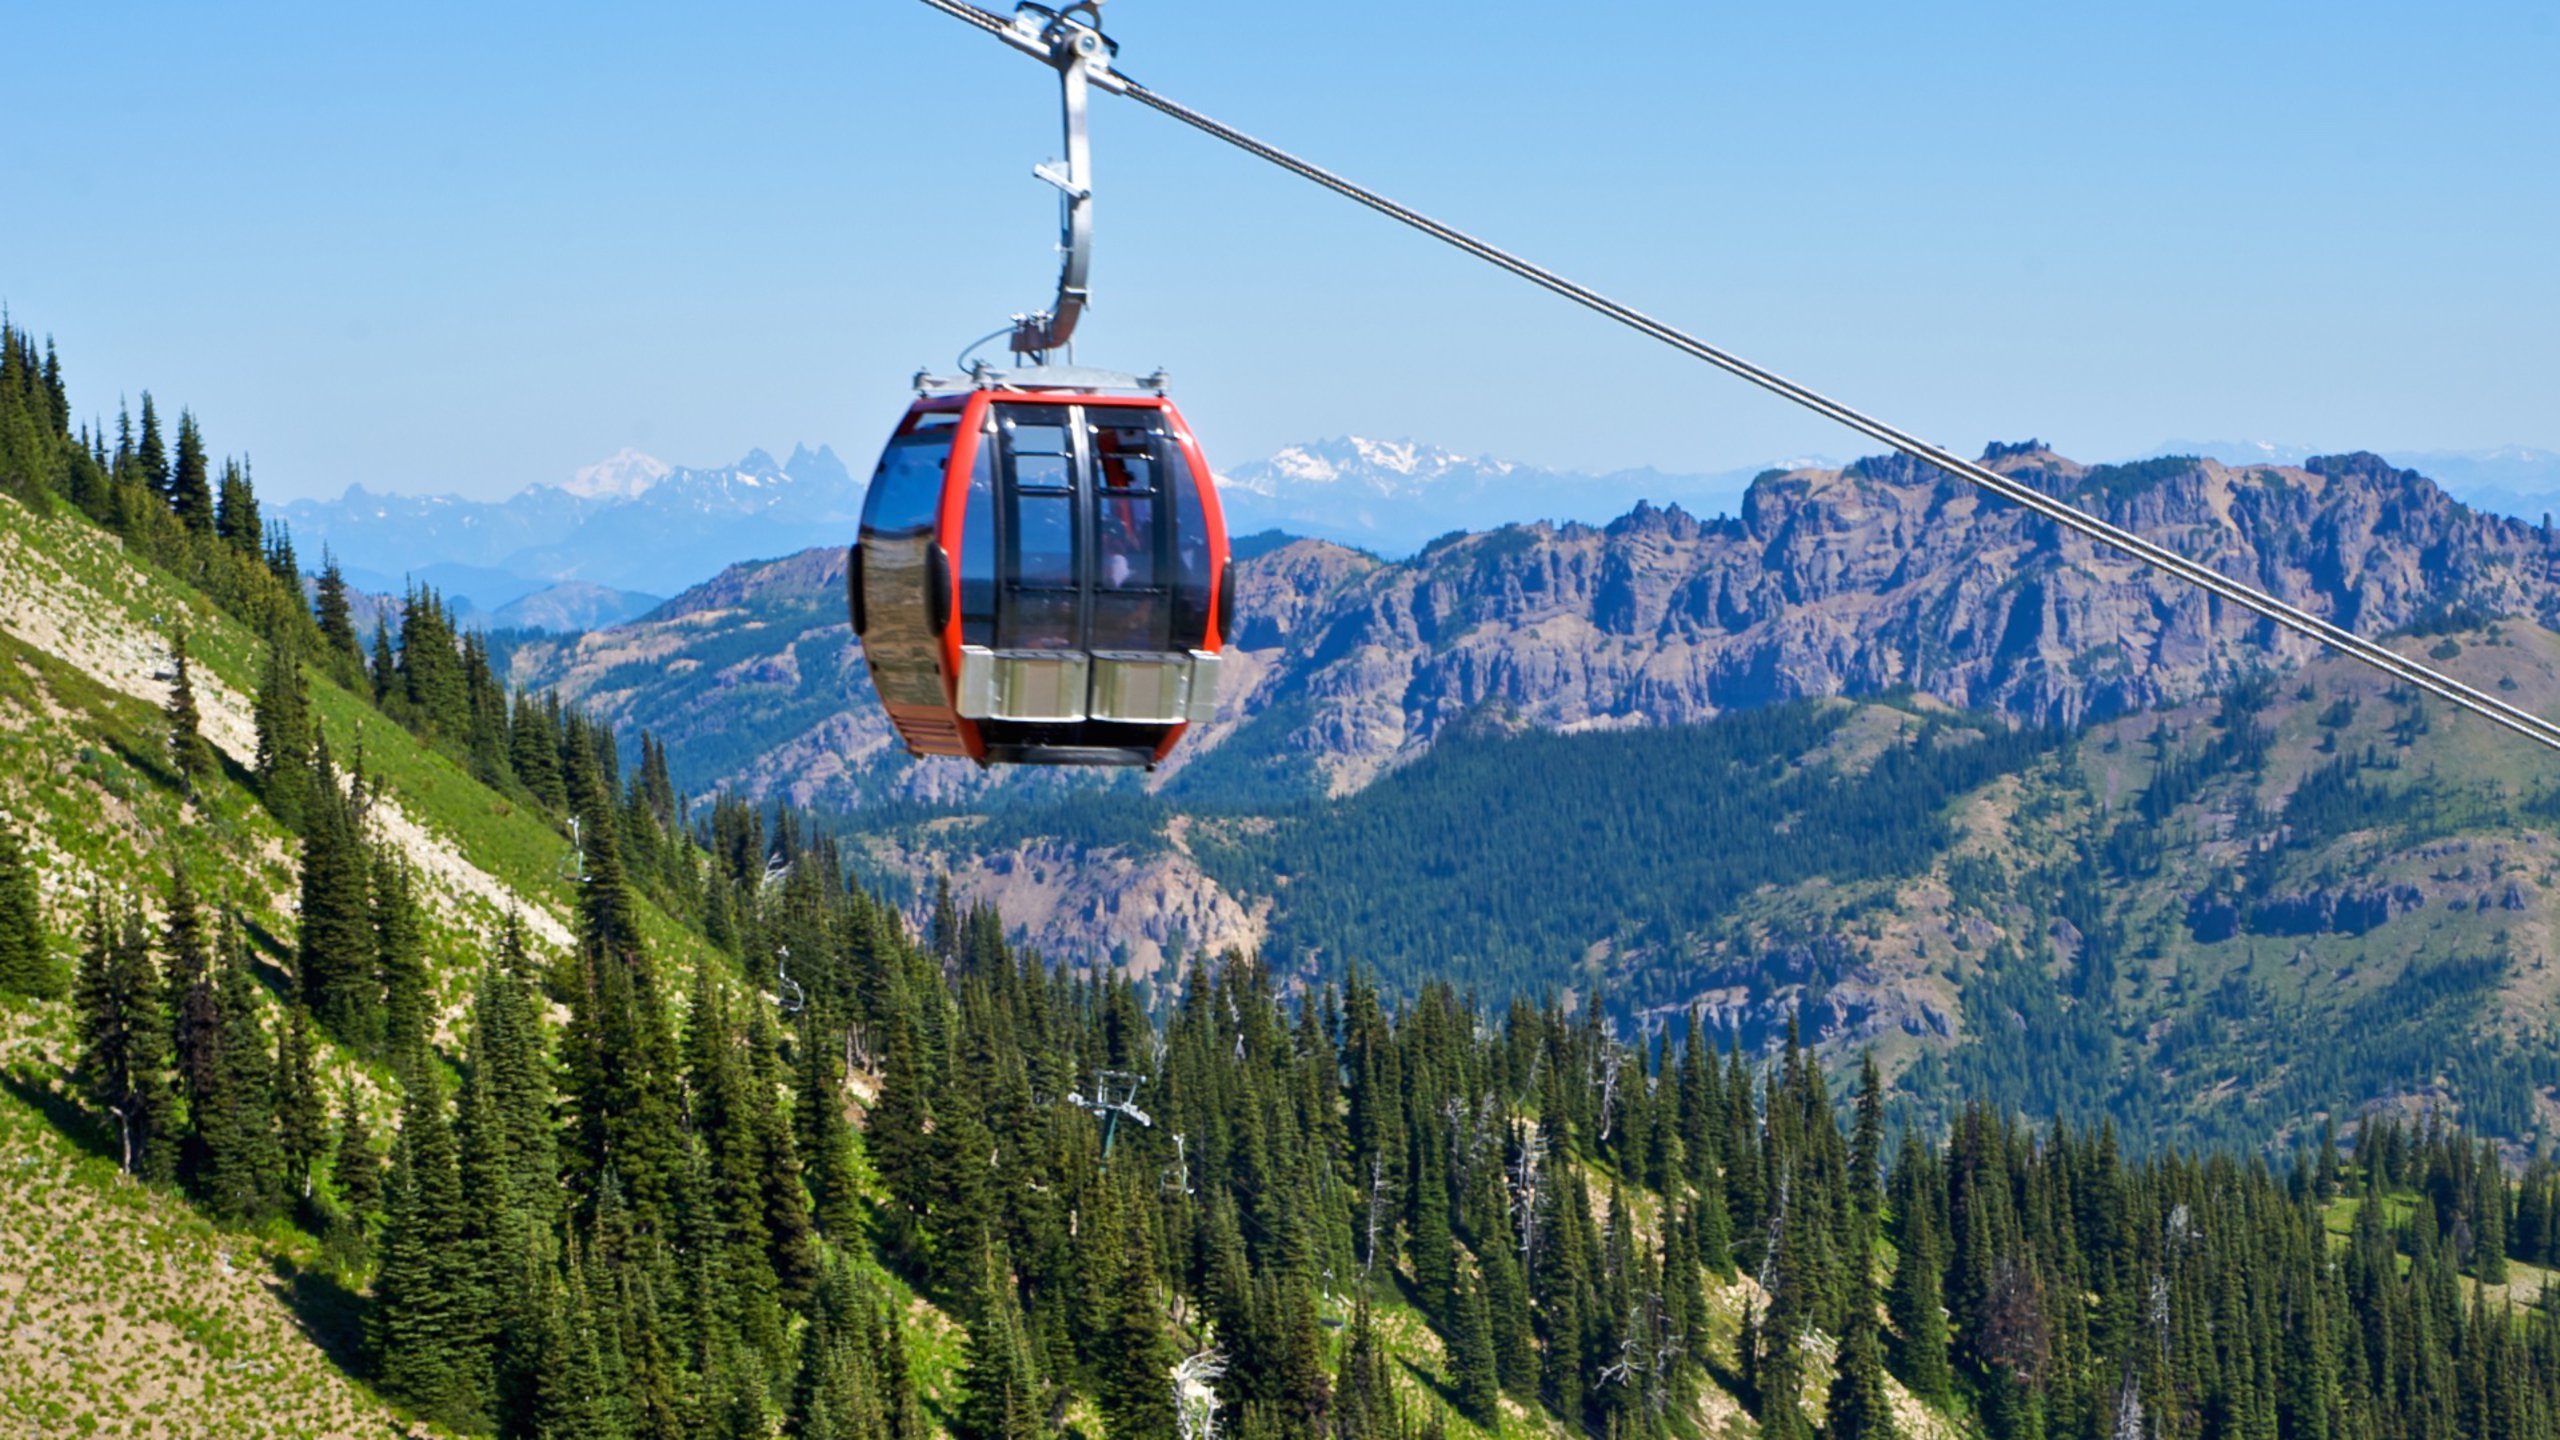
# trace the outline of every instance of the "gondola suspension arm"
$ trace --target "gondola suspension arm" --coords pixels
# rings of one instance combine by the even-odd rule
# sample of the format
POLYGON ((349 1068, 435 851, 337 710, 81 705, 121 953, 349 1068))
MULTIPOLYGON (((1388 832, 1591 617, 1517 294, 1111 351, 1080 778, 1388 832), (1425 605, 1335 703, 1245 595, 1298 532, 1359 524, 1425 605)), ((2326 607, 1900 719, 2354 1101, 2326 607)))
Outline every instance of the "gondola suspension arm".
POLYGON ((1014 316, 1010 342, 1012 352, 1041 364, 1067 346, 1090 299, 1089 282, 1092 242, 1092 175, 1087 113, 1089 89, 1097 85, 1113 93, 1126 93, 1126 84, 1110 70, 1111 44, 1100 32, 1095 0, 1054 11, 1039 5, 1025 5, 1009 23, 968 6, 957 7, 997 23, 994 32, 1014 47, 1054 67, 1060 76, 1064 158, 1035 167, 1034 174, 1062 192, 1061 267, 1055 296, 1049 310, 1014 316))
MULTIPOLYGON (((1564 277, 1250 136, 1112 71, 1106 42, 1095 32, 1037 6, 1025 6, 1012 22, 961 0, 921 0, 924 4, 986 31, 1068 73, 1070 66, 1048 35, 1054 30, 1082 31, 1094 41, 1078 63, 1086 82, 1125 97, 1576 303, 2033 512, 2074 533, 2099 542, 2554 751, 2560 751, 2560 726, 2128 530, 1777 374, 1564 277)), ((1023 351, 1026 337, 1083 305, 1082 277, 1069 250, 1076 294, 1069 299, 1069 274, 1062 274, 1059 304, 1052 316, 1031 316, 1018 323, 1013 348, 1023 351)), ((1070 190, 1069 235, 1081 212, 1089 231, 1090 213, 1077 211, 1070 190)), ((1072 77, 1069 91, 1082 98, 1072 77)))

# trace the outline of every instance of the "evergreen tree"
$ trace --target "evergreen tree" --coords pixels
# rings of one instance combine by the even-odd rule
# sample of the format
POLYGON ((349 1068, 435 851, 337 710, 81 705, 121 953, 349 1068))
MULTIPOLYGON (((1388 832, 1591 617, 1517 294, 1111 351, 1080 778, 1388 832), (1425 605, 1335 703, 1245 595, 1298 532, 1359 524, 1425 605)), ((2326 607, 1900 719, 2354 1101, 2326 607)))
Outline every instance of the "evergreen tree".
POLYGON ((800 1338, 800 1351, 785 1419, 785 1434, 796 1440, 874 1440, 887 1434, 893 1410, 886 1397, 880 1349, 875 1332, 876 1303, 849 1263, 840 1258, 829 1267, 800 1338))
POLYGON ((1898 1433, 1892 1412, 1879 1341, 1874 1296, 1860 1264, 1837 1354, 1835 1373, 1826 1404, 1825 1440, 1894 1440, 1898 1433))
POLYGON ((339 1205, 351 1216, 363 1221, 379 1212, 383 1200, 382 1166, 352 1080, 344 1086, 332 1155, 331 1174, 339 1205))
POLYGON ((59 998, 65 987, 60 968, 50 954, 34 872, 18 836, 5 820, 0 818, 0 993, 40 999, 59 998))
POLYGON ((323 566, 316 583, 314 609, 322 645, 322 662, 341 684, 360 692, 366 689, 364 652, 354 624, 348 584, 334 556, 324 547, 323 566))
POLYGON ((142 392, 140 440, 130 447, 130 460, 136 480, 165 499, 171 488, 170 469, 155 402, 148 390, 142 392))
POLYGON ((464 1240, 464 1204, 454 1136, 433 1074, 415 1069, 404 1083, 401 1123, 386 1200, 381 1266, 375 1278, 369 1332, 377 1380, 384 1392, 424 1415, 458 1427, 471 1426, 478 1382, 470 1320, 482 1303, 464 1240))
POLYGON ((1813 1227, 1808 1218, 1814 1196, 1797 1194, 1791 1176, 1780 1188, 1777 1249, 1769 1275, 1770 1300, 1758 1324, 1759 1356, 1751 1372, 1763 1437, 1767 1440, 1810 1440, 1811 1432, 1800 1403, 1804 1380, 1804 1343, 1811 1333, 1819 1299, 1812 1286, 1813 1227))
POLYGON ((1895 1173, 1902 1194, 1897 1217, 1901 1233, 1899 1251, 1888 1295, 1888 1307, 1897 1336, 1893 1350, 1896 1371, 1908 1389, 1925 1401, 1943 1404, 1953 1389, 1947 1320, 1942 1304, 1942 1250, 1938 1240, 1935 1198, 1926 1192, 1925 1159, 1916 1138, 1907 1131, 1895 1173))
POLYGON ((1107 1298, 1095 1338, 1095 1391, 1110 1440, 1173 1440, 1177 1427, 1170 1380, 1177 1359, 1158 1296, 1157 1258, 1146 1224, 1124 1196, 1108 1202, 1132 1209, 1118 1226, 1121 1253, 1117 1264, 1099 1263, 1096 1268, 1106 1279, 1107 1298))
POLYGON ((172 865, 163 929, 164 1011, 171 1019, 170 1052, 176 1093, 183 1103, 186 1119, 178 1150, 178 1176, 199 1194, 212 1136, 207 1126, 218 1128, 227 1118, 222 1090, 221 1021, 214 966, 187 866, 181 858, 172 865))
POLYGON ((225 923, 220 981, 213 988, 216 1032, 212 1087, 190 1096, 192 1130, 202 1143, 202 1161, 195 1188, 217 1216, 252 1223, 276 1212, 282 1198, 284 1159, 277 1135, 275 1079, 247 945, 234 926, 225 923))
POLYGON ((1402 1434, 1389 1358, 1376 1326, 1368 1294, 1364 1288, 1359 1297, 1337 1375, 1335 1387, 1335 1433, 1339 1440, 1389 1440, 1402 1434))
POLYGON ((1849 1154, 1850 1198, 1865 1239, 1871 1239, 1879 1220, 1885 1198, 1883 1164, 1883 1085, 1871 1051, 1862 1053, 1854 1125, 1849 1154))
POLYGON ((175 459, 169 481, 169 498, 173 511, 191 534, 210 536, 215 533, 217 517, 208 460, 200 431, 191 413, 182 409, 178 429, 175 459))
POLYGON ((300 998, 326 1032, 363 1054, 375 1054, 381 1038, 381 1014, 376 942, 366 856, 355 800, 340 785, 324 736, 316 746, 311 801, 302 836, 297 977, 300 998))
POLYGON ((1501 1387, 1496 1364, 1493 1319, 1484 1286, 1468 1281, 1462 1272, 1457 1284, 1460 1293, 1453 1297, 1449 1307, 1454 1323, 1449 1345, 1449 1363, 1460 1410, 1478 1424, 1493 1430, 1499 1423, 1501 1387))
POLYGON ((194 692, 185 632, 182 628, 171 635, 172 680, 164 709, 173 767, 178 778, 182 796, 191 803, 197 798, 198 788, 213 775, 218 767, 212 747, 203 737, 198 707, 194 692))
POLYGON ((779 1039, 768 1011, 761 1003, 751 1003, 747 1026, 744 1074, 747 1086, 743 1116, 756 1166, 757 1209, 753 1231, 762 1241, 762 1261, 773 1276, 781 1304, 794 1311, 804 1310, 813 1297, 823 1269, 810 1207, 810 1197, 790 1119, 781 1102, 787 1084, 779 1039))
POLYGON ((281 824, 298 831, 303 824, 311 798, 313 727, 309 698, 292 632, 281 628, 269 644, 253 711, 256 740, 255 772, 262 798, 281 824))
MULTIPOLYGON (((215 533, 232 549, 250 558, 262 558, 267 552, 267 536, 246 462, 226 460, 219 483, 214 522, 215 533)), ((290 580, 298 588, 299 576, 289 564, 278 578, 290 580)))
MULTIPOLYGON (((657 973, 628 918, 625 901, 586 904, 568 994, 569 1022, 562 1041, 573 1175, 584 1195, 598 1197, 608 1174, 614 1175, 641 1228, 654 1229, 667 1218, 680 1168, 677 1121, 680 1110, 678 1057, 657 973)), ((599 874, 593 849, 585 897, 592 901, 599 888, 616 888, 617 871, 599 874)))
POLYGON ((94 903, 74 990, 79 1049, 74 1076, 83 1093, 109 1115, 117 1126, 120 1165, 128 1172, 161 1179, 174 1172, 173 1127, 175 1106, 168 1074, 169 1031, 163 988, 140 912, 129 903, 120 920, 111 923, 102 899, 94 903))
POLYGON ((285 1192, 295 1200, 308 1200, 312 1194, 314 1174, 328 1147, 328 1118, 315 1071, 314 1039, 308 1009, 300 1004, 287 1005, 278 1043, 275 1073, 275 1123, 285 1192))
POLYGON ((373 850, 370 892, 370 926, 372 933, 372 994, 379 994, 384 1053, 401 1065, 422 1054, 433 1026, 433 999, 429 989, 422 922, 408 866, 385 846, 373 850))
POLYGON ((405 718, 409 708, 405 692, 400 687, 399 659, 393 645, 386 613, 378 612, 369 665, 369 684, 376 705, 397 718, 405 718))
POLYGON ((842 1075, 832 1027, 813 1019, 815 1012, 805 1012, 797 1089, 792 1115, 797 1134, 798 1153, 805 1167, 813 1217, 821 1231, 839 1244, 850 1243, 862 1232, 861 1198, 853 1167, 851 1133, 843 1107, 842 1075))
POLYGON ((1046 1432, 1046 1407, 1009 1269, 990 1243, 980 1246, 982 1276, 972 1297, 964 1361, 960 1376, 962 1395, 951 1426, 955 1440, 1032 1440, 1046 1432))

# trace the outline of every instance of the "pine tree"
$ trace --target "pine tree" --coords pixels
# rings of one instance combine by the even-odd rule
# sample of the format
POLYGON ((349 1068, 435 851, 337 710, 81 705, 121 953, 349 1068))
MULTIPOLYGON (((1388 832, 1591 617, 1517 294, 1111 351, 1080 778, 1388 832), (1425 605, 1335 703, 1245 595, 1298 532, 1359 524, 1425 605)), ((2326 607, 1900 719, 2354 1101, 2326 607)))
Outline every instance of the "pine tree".
POLYGON ((509 729, 509 761, 518 780, 539 803, 553 812, 566 811, 569 802, 560 767, 560 737, 555 716, 539 697, 521 693, 513 700, 509 729))
MULTIPOLYGON (((262 558, 268 551, 265 529, 246 461, 225 460, 219 484, 214 527, 216 535, 236 552, 251 558, 262 558)), ((289 563, 278 567, 282 572, 277 578, 290 580, 298 590, 299 576, 289 563)), ((284 555, 290 557, 290 539, 283 539, 284 555)))
POLYGON ((172 865, 163 929, 163 1007, 171 1022, 170 1050, 176 1093, 184 1103, 186 1119, 178 1154, 178 1177, 199 1194, 212 1136, 222 1123, 221 1020, 214 967, 188 869, 182 859, 172 865))
MULTIPOLYGON (((267 539, 261 557, 269 574, 285 595, 299 594, 303 583, 303 577, 289 527, 280 523, 266 530, 267 539)), ((253 495, 250 501, 253 510, 255 503, 253 495)))
POLYGON ((171 643, 173 677, 164 710, 167 726, 169 749, 183 798, 191 803, 196 800, 199 787, 216 772, 217 764, 211 745, 203 738, 184 629, 173 632, 171 643))
POLYGON ((799 1358, 786 1411, 785 1433, 795 1440, 872 1440, 885 1434, 891 1421, 874 1318, 877 1304, 850 1264, 841 1258, 830 1265, 801 1334, 799 1358))
POLYGON ((381 1266, 375 1278, 369 1330, 377 1379, 383 1391, 424 1415, 458 1427, 469 1427, 478 1376, 474 1372, 469 1318, 479 1307, 476 1279, 464 1247, 464 1204, 454 1136, 434 1075, 419 1068, 404 1081, 402 1119, 388 1191, 381 1266))
POLYGON ((1128 1196, 1106 1197, 1106 1204, 1129 1211, 1118 1225, 1118 1257, 1096 1256, 1095 1267, 1106 1278, 1104 1310, 1095 1338, 1095 1391, 1110 1440, 1172 1440, 1178 1429, 1169 1381, 1177 1359, 1158 1296, 1157 1257, 1144 1219, 1128 1196))
POLYGON ((368 678, 375 705, 399 719, 409 711, 405 691, 401 689, 399 662, 390 633, 387 613, 377 612, 377 621, 372 646, 368 678))
POLYGON ((1468 1280, 1462 1272, 1457 1282, 1459 1292, 1448 1305, 1454 1324, 1449 1343, 1449 1364, 1460 1411, 1489 1430, 1498 1426, 1501 1390, 1496 1361, 1493 1318, 1484 1286, 1468 1280))
POLYGON ((366 858, 355 802, 342 790, 324 737, 316 746, 311 803, 303 829, 297 962, 299 996, 325 1031, 360 1053, 375 1054, 380 1044, 381 1014, 372 908, 366 858))
POLYGON ((175 459, 169 482, 169 498, 173 511, 191 534, 210 536, 216 532, 215 498, 211 484, 208 459, 200 431, 191 412, 182 409, 179 421, 175 459))
POLYGON ((1582 1236, 1587 1217, 1575 1216, 1575 1187, 1562 1174, 1550 1175, 1540 1188, 1535 1219, 1538 1242, 1531 1259, 1538 1334, 1542 1347, 1541 1393, 1550 1409, 1578 1424, 1584 1401, 1583 1367, 1585 1292, 1589 1284, 1582 1236))
POLYGON ((288 1005, 278 1042, 275 1075, 276 1128, 286 1194, 301 1202, 312 1196, 314 1174, 328 1146, 328 1117, 315 1072, 314 1038, 308 1009, 298 1003, 288 1005))
POLYGON ((311 797, 313 730, 310 702, 292 632, 281 626, 269 644, 253 711, 256 740, 255 773, 262 798, 280 823, 297 832, 304 822, 311 797))
POLYGON ((351 1216, 362 1222, 380 1211, 383 1195, 381 1164, 352 1079, 343 1090, 332 1155, 331 1176, 339 1205, 351 1216))
POLYGON ((1952 1391, 1952 1377, 1947 1316, 1942 1308, 1943 1252, 1938 1239, 1935 1200, 1919 1192, 1921 1152, 1916 1140, 1907 1134, 1896 1176, 1904 1182, 1906 1199, 1898 1218, 1902 1235, 1888 1296, 1888 1307, 1897 1335, 1893 1349, 1896 1373, 1916 1396, 1933 1403, 1943 1403, 1952 1391))
POLYGON ((120 920, 111 923, 102 899, 94 903, 74 991, 79 1050, 74 1077, 83 1093, 113 1118, 119 1137, 119 1163, 126 1172, 162 1179, 175 1171, 172 1138, 175 1105, 167 1071, 169 1036, 163 989, 140 911, 129 903, 120 920))
POLYGON ((972 1297, 964 1362, 960 1377, 962 1395, 951 1426, 955 1440, 1031 1440, 1046 1433, 1046 1408, 1008 1267, 991 1243, 981 1243, 980 1279, 972 1297))
POLYGON ((399 1065, 424 1052, 433 1024, 433 1000, 429 990, 422 919, 415 897, 412 877, 405 863, 386 847, 374 849, 371 869, 372 993, 379 994, 384 1053, 399 1065))
POLYGON ((155 401, 147 389, 141 396, 141 425, 139 441, 130 447, 130 461, 137 481, 165 499, 171 488, 170 470, 155 401))
POLYGON ((815 1011, 804 1012, 793 1117, 799 1154, 806 1172, 813 1217, 821 1231, 840 1244, 850 1243, 861 1234, 862 1212, 852 1156, 851 1131, 844 1112, 843 1081, 833 1026, 815 1019, 815 1011))
POLYGON ((213 1084, 191 1121, 204 1153, 195 1188, 215 1214, 236 1221, 252 1223, 276 1212, 281 1202, 284 1162, 276 1131, 276 1096, 269 1041, 258 1014, 259 996, 245 940, 226 922, 219 982, 213 988, 216 1030, 213 1084))
POLYGON ((361 692, 367 690, 364 652, 354 624, 348 584, 334 556, 324 547, 322 568, 315 586, 314 611, 322 643, 322 664, 347 688, 361 692))
POLYGON ((34 872, 18 836, 5 820, 0 818, 0 993, 43 999, 58 998, 65 990, 64 978, 50 954, 34 872))
POLYGON ((1778 1246, 1770 1277, 1770 1301, 1758 1325, 1759 1356, 1752 1372, 1762 1436, 1767 1440, 1810 1440, 1811 1431, 1800 1404, 1805 1373, 1803 1343, 1811 1331, 1818 1298, 1810 1284, 1813 1196, 1799 1192, 1791 1177, 1781 1188, 1784 1207, 1780 1212, 1778 1246))
POLYGON ((677 1117, 680 1112, 678 1056, 655 968, 630 935, 631 949, 614 949, 594 907, 587 908, 568 988, 569 1022, 562 1041, 572 1174, 582 1193, 596 1198, 611 1173, 643 1228, 654 1229, 667 1218, 679 1172, 677 1117))
POLYGON ((1892 1413, 1879 1342, 1874 1297, 1862 1263, 1852 1287, 1847 1316, 1837 1355, 1835 1376, 1826 1402, 1826 1440, 1895 1440, 1898 1432, 1892 1413))
POLYGON ((756 1162, 759 1211, 755 1225, 763 1247, 762 1259, 775 1279, 781 1304, 795 1312, 806 1309, 824 1272, 816 1232, 811 1219, 810 1196, 789 1115, 781 1102, 787 1084, 780 1039, 766 1006, 751 1002, 748 1013, 744 1078, 747 1088, 744 1116, 756 1162))
POLYGON ((1401 1434, 1390 1362, 1375 1323, 1369 1296, 1365 1287, 1360 1294, 1336 1376, 1334 1418, 1336 1436, 1341 1440, 1391 1440, 1401 1434))
POLYGON ((1854 1126, 1849 1155, 1850 1201, 1866 1237, 1871 1240, 1885 1201, 1883 1168, 1883 1085, 1871 1051, 1862 1054, 1854 1126))

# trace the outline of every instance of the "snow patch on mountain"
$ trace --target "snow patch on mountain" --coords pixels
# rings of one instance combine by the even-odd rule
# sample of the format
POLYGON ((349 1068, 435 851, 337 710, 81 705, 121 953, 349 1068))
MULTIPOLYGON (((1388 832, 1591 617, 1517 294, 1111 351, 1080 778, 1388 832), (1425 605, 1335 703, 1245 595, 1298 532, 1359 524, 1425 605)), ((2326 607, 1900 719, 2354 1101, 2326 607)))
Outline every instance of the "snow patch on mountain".
POLYGON ((626 446, 607 459, 579 469, 569 481, 558 487, 581 499, 637 499, 673 472, 674 466, 626 446))

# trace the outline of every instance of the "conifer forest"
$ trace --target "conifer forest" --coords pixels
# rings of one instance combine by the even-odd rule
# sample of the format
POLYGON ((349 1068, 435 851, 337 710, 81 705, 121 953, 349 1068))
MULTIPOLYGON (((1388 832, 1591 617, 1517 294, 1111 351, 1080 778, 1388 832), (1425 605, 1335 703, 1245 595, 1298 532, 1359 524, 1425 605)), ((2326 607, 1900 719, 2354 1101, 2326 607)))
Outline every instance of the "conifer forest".
MULTIPOLYGON (((1819 1053, 1794 1022, 1748 1033, 1704 1015, 1523 981, 1589 917, 1470 901, 1465 884, 1531 872, 1600 824, 1565 806, 1503 834, 1499 814, 1417 817, 1413 778, 1275 837, 1242 831, 1211 863, 1277 865, 1325 903, 1292 921, 1338 960, 1283 969, 1250 952, 1193 953, 1151 978, 1050 962, 928 875, 904 899, 869 883, 853 823, 678 787, 662 743, 504 681, 489 644, 428 587, 363 607, 328 556, 314 572, 189 411, 75 421, 51 342, 0 329, 0 509, 27 555, 59 533, 107 537, 198 623, 165 630, 166 702, 144 713, 104 698, 83 765, 115 765, 181 824, 143 866, 73 893, 40 882, 76 828, 41 819, 37 776, 0 776, 0 990, 31 1036, 58 1020, 62 1043, 10 1050, 11 1091, 129 1195, 159 1198, 282 1256, 311 1291, 314 1342, 406 1432, 555 1440, 1376 1439, 1470 1434, 2103 1440, 2521 1440, 2560 1434, 2560 1167, 2433 1110, 2309 1108, 2273 1142, 2190 1147, 1957 1061, 1890 1076, 1869 1052, 1819 1053), (552 937, 524 913, 471 928, 427 905, 435 874, 399 825, 437 787, 542 839, 522 865, 569 897, 552 937), (217 833, 266 838, 291 888, 290 926, 259 919, 217 833), (217 746, 210 656, 243 680, 253 745, 217 746), (1366 926, 1395 964, 1362 963, 1366 926)), ((1942 807, 2047 755, 2055 737, 1956 719, 1851 785, 1789 775, 1605 843, 1661 850, 1688 833, 1785 830, 1861 875, 1934 857, 1942 807)), ((1811 863, 1780 843, 1715 851, 1599 900, 1675 933, 1811 863)), ((1737 765, 1822 742, 1833 721, 1782 708, 1685 740, 1737 765)), ((1501 763, 1459 746, 1418 774, 1477 799, 1499 791, 1501 763)), ((2292 799, 2302 826, 2362 801, 2345 763, 2292 799)), ((2080 916, 2120 863, 2101 855, 2067 862, 2080 916)), ((1548 736, 1538 765, 1558 777, 1602 750, 1548 736)), ((70 696, 75 683, 13 648, 6 667, 70 696)))

